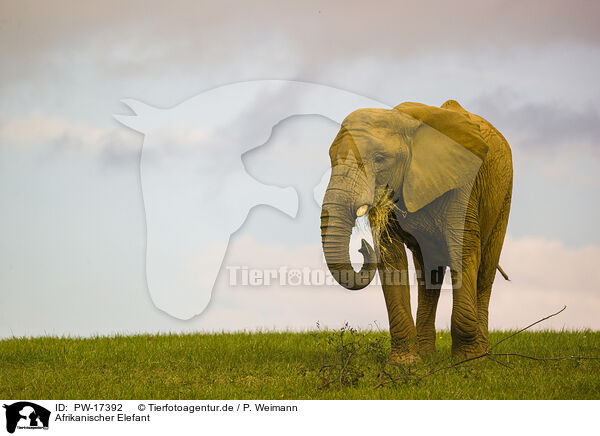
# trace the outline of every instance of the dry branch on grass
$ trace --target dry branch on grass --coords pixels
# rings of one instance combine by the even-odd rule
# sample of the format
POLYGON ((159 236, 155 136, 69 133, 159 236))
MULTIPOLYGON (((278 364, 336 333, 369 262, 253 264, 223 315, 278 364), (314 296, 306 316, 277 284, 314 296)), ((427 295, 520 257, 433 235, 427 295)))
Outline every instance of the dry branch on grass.
MULTIPOLYGON (((480 359, 485 358, 510 369, 515 368, 495 358, 500 357, 513 356, 538 361, 567 360, 600 360, 599 356, 580 356, 576 355, 553 357, 540 357, 511 352, 501 353, 493 353, 492 350, 497 347, 500 343, 504 342, 540 323, 559 314, 567 308, 566 304, 561 310, 538 320, 519 330, 503 338, 490 347, 489 350, 479 355, 464 359, 449 365, 434 369, 433 368, 426 374, 416 377, 410 380, 416 383, 428 377, 447 370, 454 369, 466 363, 475 361, 480 359)), ((385 365, 381 370, 379 377, 379 383, 374 386, 374 390, 387 384, 394 384, 400 381, 408 381, 404 374, 399 377, 391 377, 385 370, 385 365), (387 375, 388 381, 383 380, 383 375, 387 375)))

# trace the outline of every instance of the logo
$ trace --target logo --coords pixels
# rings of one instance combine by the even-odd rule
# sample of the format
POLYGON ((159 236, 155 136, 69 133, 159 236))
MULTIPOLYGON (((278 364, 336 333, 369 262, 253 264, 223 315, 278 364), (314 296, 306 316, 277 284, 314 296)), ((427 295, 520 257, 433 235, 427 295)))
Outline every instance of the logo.
MULTIPOLYGON (((208 90, 172 108, 160 109, 132 99, 121 100, 136 114, 113 116, 124 125, 145 135, 140 162, 141 181, 147 228, 146 261, 146 278, 152 300, 156 307, 179 319, 188 319, 203 312, 208 305, 232 235, 243 225, 251 209, 259 205, 270 206, 294 218, 298 215, 299 199, 297 190, 291 186, 284 187, 262 183, 247 172, 242 155, 266 143, 270 138, 275 126, 286 119, 303 115, 320 115, 340 125, 348 113, 362 107, 390 108, 382 103, 353 93, 314 83, 280 80, 260 80, 230 84, 208 90)), ((313 166, 318 159, 300 151, 285 160, 289 165, 298 166, 297 161, 304 159, 313 166)), ((330 165, 327 150, 331 137, 322 150, 323 163, 330 165)))
POLYGON ((14 433, 16 429, 48 429, 50 416, 51 412, 45 408, 34 403, 22 401, 14 403, 11 405, 2 405, 6 410, 6 428, 9 433, 14 433))

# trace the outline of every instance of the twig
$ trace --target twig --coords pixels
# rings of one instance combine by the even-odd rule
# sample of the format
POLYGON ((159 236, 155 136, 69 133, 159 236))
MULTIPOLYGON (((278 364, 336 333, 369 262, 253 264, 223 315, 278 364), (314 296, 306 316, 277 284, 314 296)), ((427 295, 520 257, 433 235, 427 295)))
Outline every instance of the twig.
POLYGON ((509 335, 499 341, 490 347, 488 352, 489 352, 495 348, 496 346, 505 341, 522 332, 539 323, 557 315, 564 311, 567 307, 566 304, 562 309, 557 312, 543 318, 525 327, 520 330, 509 335))
POLYGON ((406 374, 403 374, 403 377, 399 377, 395 378, 390 375, 386 370, 385 372, 385 365, 387 364, 384 364, 381 369, 380 372, 378 379, 379 383, 372 388, 374 390, 386 384, 391 383, 391 384, 395 383, 401 379, 402 378, 407 379, 406 374), (382 380, 384 374, 389 380, 389 382, 383 382, 382 380))
POLYGON ((516 353, 492 353, 489 355, 496 356, 513 356, 525 358, 538 361, 543 361, 574 360, 600 360, 600 357, 594 356, 576 356, 572 355, 570 356, 548 357, 543 357, 533 356, 516 353))
POLYGON ((333 381, 328 379, 327 381, 323 383, 323 384, 320 388, 320 389, 324 389, 332 383, 332 382, 333 381))
POLYGON ((382 383, 383 373, 384 375, 385 362, 381 367, 379 372, 378 379, 378 384, 372 389, 377 389, 382 383))
POLYGON ((353 352, 350 352, 347 357, 345 362, 343 366, 340 370, 339 380, 340 388, 342 388, 343 384, 343 374, 353 354, 353 352))
POLYGON ((514 369, 515 368, 511 366, 492 357, 491 356, 489 353, 486 357, 491 360, 497 363, 510 369, 514 369))
POLYGON ((435 374, 442 371, 452 369, 471 361, 477 360, 487 356, 488 354, 487 352, 482 354, 468 358, 444 367, 438 368, 418 378, 417 381, 421 381, 420 380, 435 374))
POLYGON ((377 320, 374 320, 373 322, 378 332, 381 332, 381 330, 377 322, 377 320))

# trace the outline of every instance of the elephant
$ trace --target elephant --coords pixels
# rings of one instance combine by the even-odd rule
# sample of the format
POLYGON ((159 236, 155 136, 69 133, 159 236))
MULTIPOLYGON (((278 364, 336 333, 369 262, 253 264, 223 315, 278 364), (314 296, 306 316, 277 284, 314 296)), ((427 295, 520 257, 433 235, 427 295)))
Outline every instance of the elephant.
POLYGON ((451 322, 452 353, 455 358, 471 358, 488 350, 488 309, 492 286, 497 269, 508 279, 499 266, 499 259, 506 231, 511 203, 513 177, 511 148, 502 134, 485 119, 462 108, 458 102, 449 99, 440 108, 407 101, 391 109, 357 109, 345 118, 329 150, 332 169, 321 212, 321 235, 323 252, 328 268, 337 282, 349 290, 359 290, 368 285, 378 270, 386 303, 391 339, 391 361, 402 364, 415 362, 435 352, 435 316, 445 270, 450 269, 453 296, 451 322), (350 261, 349 242, 357 217, 368 216, 375 249, 363 239, 360 251, 364 259, 360 271, 355 271, 350 261), (408 264, 406 246, 412 253, 418 282, 418 303, 415 326, 410 305, 410 284, 406 281, 408 264))

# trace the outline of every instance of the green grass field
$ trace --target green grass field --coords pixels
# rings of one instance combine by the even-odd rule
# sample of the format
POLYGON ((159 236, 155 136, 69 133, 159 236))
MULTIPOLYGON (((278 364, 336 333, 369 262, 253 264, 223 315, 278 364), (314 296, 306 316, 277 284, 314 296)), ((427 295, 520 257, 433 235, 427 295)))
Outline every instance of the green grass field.
MULTIPOLYGON (((0 341, 0 397, 7 399, 600 399, 600 360, 533 361, 517 357, 497 358, 513 369, 485 358, 434 374, 415 382, 417 377, 437 368, 451 364, 449 331, 438 332, 438 352, 432 360, 407 368, 391 367, 388 372, 399 381, 374 389, 379 379, 379 362, 389 346, 388 333, 362 332, 319 331, 302 333, 257 333, 123 336, 82 339, 46 337, 27 339, 16 338, 0 341), (320 375, 326 374, 331 383, 323 389, 326 381, 320 375), (347 363, 342 379, 338 369, 347 363)), ((600 356, 600 332, 585 331, 575 332, 522 332, 499 346, 494 352, 512 352, 547 357, 573 355, 600 356)), ((489 336, 492 345, 508 332, 494 332, 489 336)))

